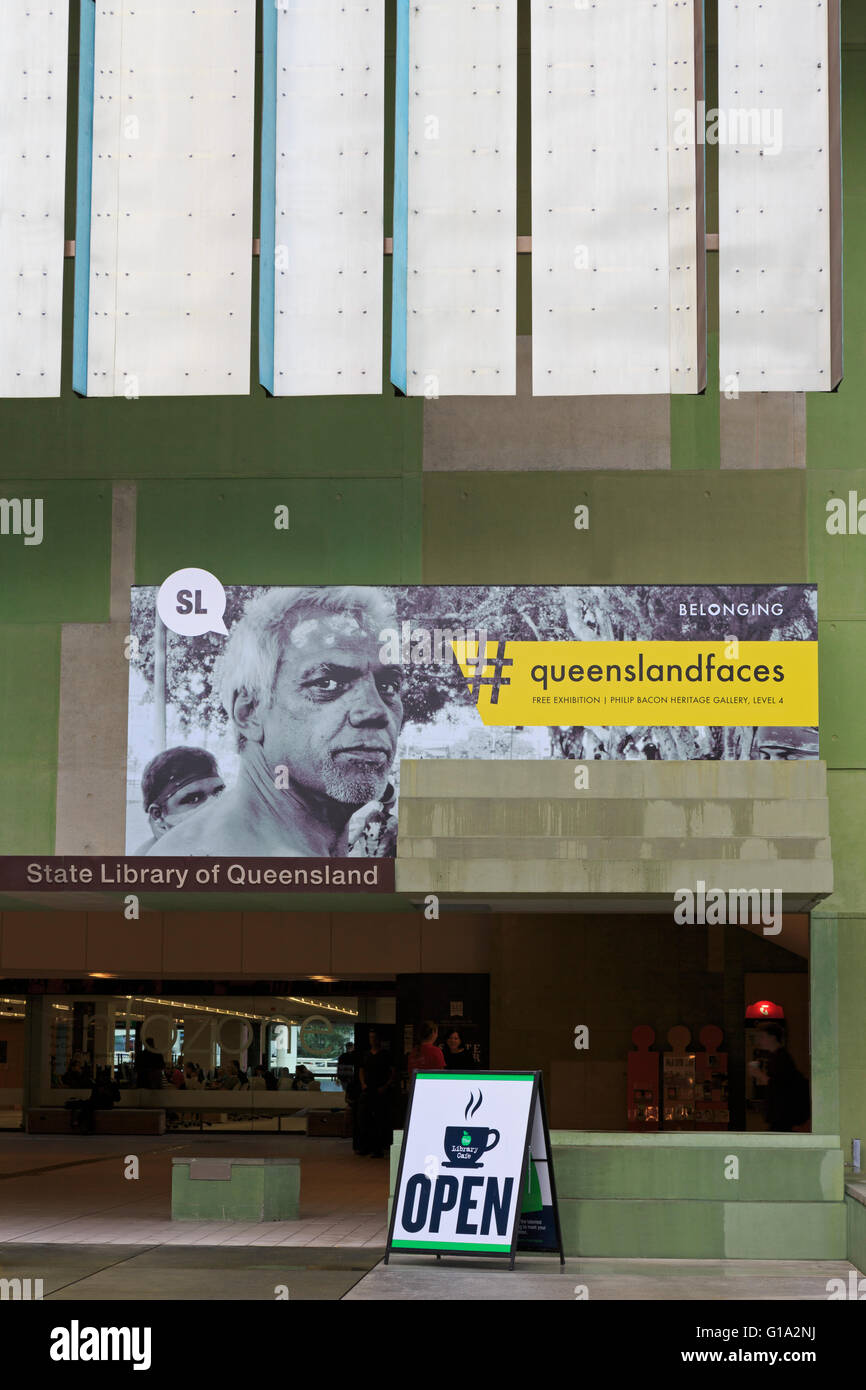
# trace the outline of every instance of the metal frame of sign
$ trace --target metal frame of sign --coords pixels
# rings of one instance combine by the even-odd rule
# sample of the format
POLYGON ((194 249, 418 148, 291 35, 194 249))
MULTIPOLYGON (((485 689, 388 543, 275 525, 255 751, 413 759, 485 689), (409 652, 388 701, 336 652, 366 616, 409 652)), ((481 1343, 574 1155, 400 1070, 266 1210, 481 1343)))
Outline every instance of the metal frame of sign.
MULTIPOLYGON (((528 1252, 549 1254, 558 1253, 561 1265, 565 1264, 565 1258, 562 1238, 554 1169, 543 1087, 543 1074, 538 1071, 530 1122, 530 1141, 536 1105, 540 1108, 540 1115, 545 1148, 545 1158, 539 1158, 533 1154, 532 1158, 536 1165, 545 1164, 550 1186, 556 1237, 556 1245, 551 1249, 539 1250, 537 1246, 528 1242, 521 1242, 519 1236, 521 1210, 517 1210, 516 1228, 518 1232, 517 1251, 524 1250, 528 1252)), ((524 1161, 522 1182, 526 1182, 526 1168, 530 1150, 530 1144, 528 1141, 524 1161)))
POLYGON ((391 1254, 435 1254, 438 1261, 443 1256, 480 1255, 477 1250, 438 1247, 434 1244, 410 1252, 393 1245, 407 1143, 410 1131, 416 1083, 419 1077, 426 1080, 463 1080, 477 1083, 484 1075, 490 1079, 514 1077, 532 1077, 532 1089, 523 1144, 523 1155, 519 1177, 518 1198, 515 1202, 512 1220, 510 1249, 499 1252, 485 1252, 485 1257, 509 1259, 509 1269, 514 1269, 516 1254, 523 1248, 539 1253, 536 1246, 521 1246, 519 1242, 520 1206, 523 1189, 526 1182, 533 1123, 537 1105, 539 1105, 547 1158, 535 1161, 547 1163, 554 1213, 557 1246, 555 1250, 542 1253, 559 1253, 560 1265, 565 1262, 548 1125, 544 1101, 542 1072, 534 1069, 498 1069, 485 1072, 458 1072, 448 1069, 434 1072, 419 1070, 413 1078, 404 1128, 384 1260, 384 1264, 388 1265, 391 1254))

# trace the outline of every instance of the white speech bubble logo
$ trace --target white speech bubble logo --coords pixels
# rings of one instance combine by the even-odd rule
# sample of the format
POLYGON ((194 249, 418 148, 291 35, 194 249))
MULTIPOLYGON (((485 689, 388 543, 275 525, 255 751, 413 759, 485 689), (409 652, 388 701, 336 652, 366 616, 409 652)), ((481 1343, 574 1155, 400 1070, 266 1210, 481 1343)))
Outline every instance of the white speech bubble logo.
POLYGON ((177 570, 165 580, 160 588, 157 600, 157 611, 165 626, 175 633, 189 637, 201 635, 210 631, 229 635, 223 619, 226 603, 224 585, 211 573, 198 567, 177 570))

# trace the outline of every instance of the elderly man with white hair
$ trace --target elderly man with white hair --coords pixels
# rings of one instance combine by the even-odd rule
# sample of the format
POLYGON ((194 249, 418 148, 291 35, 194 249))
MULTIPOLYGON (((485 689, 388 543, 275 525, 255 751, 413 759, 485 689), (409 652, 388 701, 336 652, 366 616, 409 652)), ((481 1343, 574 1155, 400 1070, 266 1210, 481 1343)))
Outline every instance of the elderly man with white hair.
POLYGON ((218 668, 221 699, 237 733, 241 769, 235 786, 161 838, 151 852, 164 856, 334 857, 354 854, 367 857, 393 854, 396 825, 389 777, 402 723, 401 668, 381 661, 382 629, 395 627, 395 616, 377 590, 353 587, 270 589, 250 601, 232 631, 218 668))

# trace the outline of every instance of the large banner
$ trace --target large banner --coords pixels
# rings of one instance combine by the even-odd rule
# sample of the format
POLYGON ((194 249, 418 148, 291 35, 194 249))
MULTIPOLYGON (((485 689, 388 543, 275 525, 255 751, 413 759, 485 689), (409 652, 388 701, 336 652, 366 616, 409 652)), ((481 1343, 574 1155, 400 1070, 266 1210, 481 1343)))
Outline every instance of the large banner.
POLYGON ((133 856, 292 857, 316 860, 395 857, 400 760, 437 757, 475 759, 769 759, 818 758, 816 586, 621 586, 227 587, 203 571, 180 571, 160 586, 132 590, 126 851, 133 856))

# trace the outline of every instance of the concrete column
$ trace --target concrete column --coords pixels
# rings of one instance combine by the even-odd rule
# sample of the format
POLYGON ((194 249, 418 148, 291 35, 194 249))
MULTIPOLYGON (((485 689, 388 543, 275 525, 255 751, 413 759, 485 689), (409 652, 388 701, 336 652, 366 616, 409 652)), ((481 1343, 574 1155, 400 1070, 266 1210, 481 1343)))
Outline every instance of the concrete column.
POLYGON ((840 1132, 847 1162, 851 1162, 851 1142, 854 1138, 861 1140, 861 1152, 866 1149, 866 1032, 863 1025, 863 1001, 866 996, 866 916, 841 918, 838 922, 839 1050, 840 1132))
POLYGON ((43 1091, 47 1093, 50 1087, 50 1048, 49 1029, 51 1008, 44 996, 28 996, 26 1000, 24 1057, 23 1066, 23 1109, 40 1106, 43 1091))
POLYGON ((812 913, 810 928, 810 1001, 812 1133, 834 1135, 840 1132, 838 966, 838 924, 835 918, 812 913))
POLYGON ((114 999, 100 999, 95 1002, 95 1011, 90 1024, 90 1038, 89 1047, 92 1051, 94 1070, 105 1065, 113 1068, 114 1054, 115 1003, 114 999))
POLYGON ((744 966, 743 951, 743 937, 739 927, 728 925, 725 929, 724 956, 724 1027, 728 1059, 730 1128, 735 1131, 747 1130, 744 1025, 745 1003, 743 989, 744 966))

